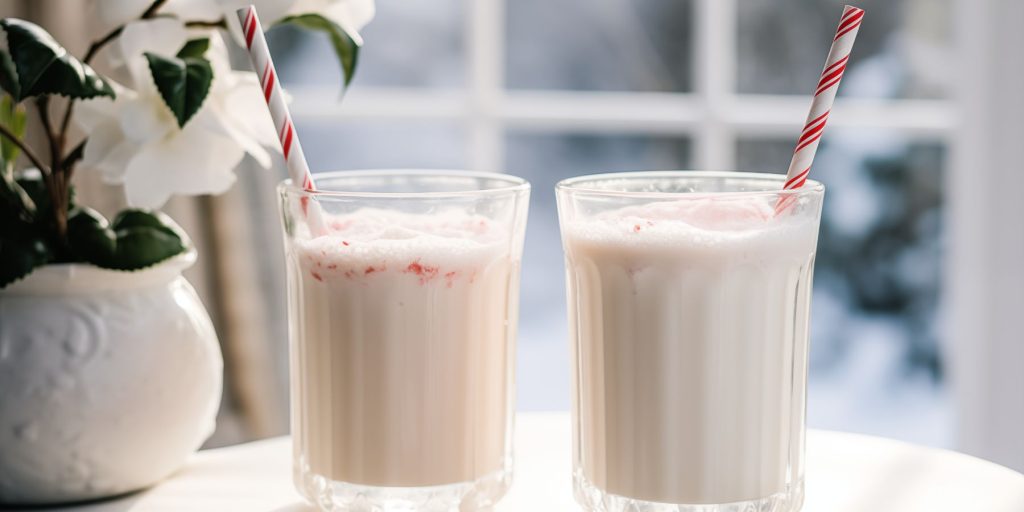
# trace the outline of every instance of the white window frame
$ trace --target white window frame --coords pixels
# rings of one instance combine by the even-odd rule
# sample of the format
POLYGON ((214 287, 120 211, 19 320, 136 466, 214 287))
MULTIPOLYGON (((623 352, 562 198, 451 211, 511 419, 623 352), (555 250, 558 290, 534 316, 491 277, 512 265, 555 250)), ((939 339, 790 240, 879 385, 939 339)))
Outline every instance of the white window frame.
MULTIPOLYGON (((943 340, 951 372, 958 447, 1024 470, 1024 379, 1006 375, 1024 364, 1024 343, 1012 343, 1011 337, 1024 337, 1024 290, 1024 273, 1019 270, 983 281, 974 280, 975 268, 1024 266, 1024 237, 1007 242, 1005 233, 991 233, 977 228, 1012 211, 1024 220, 1024 201, 991 192, 990 181, 973 179, 968 173, 983 162, 1024 177, 1018 161, 1010 158, 1006 148, 994 148, 989 135, 995 120, 1014 125, 1016 135, 1024 133, 1024 109, 1008 110, 998 98, 976 99, 979 88, 1009 75, 1024 83, 1024 65, 1017 59, 1002 59, 996 64, 977 57, 1000 48, 1024 48, 1024 36, 1005 20, 1024 19, 1021 3, 953 0, 959 62, 950 65, 950 74, 963 63, 961 93, 949 100, 888 100, 841 98, 836 101, 829 129, 856 128, 882 129, 900 134, 907 139, 944 143, 952 156, 945 177, 948 248, 943 277, 947 340, 943 340), (978 297, 1009 301, 1018 311, 988 307, 978 297), (1018 257, 1014 263, 995 257, 1009 246, 1018 257), (958 104, 977 113, 958 122, 958 104), (994 372, 1006 355, 1017 365, 994 372), (1016 330, 993 333, 992 325, 1016 330), (1007 274, 1016 288, 1005 286, 1007 274)), ((503 171, 505 138, 508 131, 529 132, 680 136, 693 140, 693 169, 734 169, 737 139, 743 138, 796 138, 810 101, 804 96, 736 94, 736 0, 695 0, 695 91, 678 93, 507 90, 504 79, 506 0, 465 0, 464 34, 468 65, 466 91, 364 87, 354 90, 343 106, 336 102, 336 89, 305 90, 295 95, 294 114, 301 119, 433 120, 460 123, 468 133, 466 159, 469 169, 503 171)), ((1013 177, 1006 182, 1020 183, 1022 178, 1013 177)), ((1012 94, 1020 99, 1020 86, 1012 94)))

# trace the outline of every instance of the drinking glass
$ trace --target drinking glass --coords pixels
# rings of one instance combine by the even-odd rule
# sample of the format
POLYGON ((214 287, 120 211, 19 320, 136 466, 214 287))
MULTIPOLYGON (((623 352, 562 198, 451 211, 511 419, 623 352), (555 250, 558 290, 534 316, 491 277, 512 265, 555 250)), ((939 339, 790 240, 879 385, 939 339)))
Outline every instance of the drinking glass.
POLYGON ((824 187, 814 180, 797 190, 781 191, 786 176, 754 173, 662 171, 585 176, 561 181, 556 189, 567 276, 573 382, 574 496, 587 509, 596 511, 789 512, 802 506, 809 306, 814 259, 824 187))
POLYGON ((510 483, 514 388, 514 361, 520 267, 529 193, 528 182, 509 175, 453 171, 385 170, 317 174, 317 191, 306 191, 285 180, 278 188, 287 262, 294 481, 300 493, 323 510, 472 510, 489 507, 505 493, 510 483))

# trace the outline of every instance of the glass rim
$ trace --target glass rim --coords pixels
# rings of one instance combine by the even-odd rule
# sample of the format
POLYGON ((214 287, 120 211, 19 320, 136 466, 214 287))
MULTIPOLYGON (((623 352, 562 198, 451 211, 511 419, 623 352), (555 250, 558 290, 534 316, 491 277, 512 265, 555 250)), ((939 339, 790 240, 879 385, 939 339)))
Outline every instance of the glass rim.
POLYGON ((631 198, 671 199, 716 197, 717 198, 743 198, 773 196, 800 196, 823 192, 825 188, 821 182, 808 179, 805 185, 799 188, 786 190, 781 188, 787 178, 785 174, 766 173, 745 171, 668 170, 634 171, 603 173, 585 175, 564 179, 555 184, 556 191, 579 195, 631 198), (729 178, 778 183, 780 188, 769 190, 685 192, 651 191, 637 191, 621 190, 584 186, 589 183, 618 180, 633 181, 654 178, 694 178, 714 179, 729 178))
POLYGON ((483 197, 515 193, 530 190, 530 183, 524 178, 506 173, 448 169, 402 168, 388 169, 377 169, 341 170, 317 173, 313 175, 314 184, 321 180, 328 180, 336 178, 386 177, 390 176, 401 177, 475 178, 495 180, 504 184, 495 187, 464 190, 413 192, 353 191, 319 189, 310 191, 295 185, 290 177, 278 183, 278 189, 285 193, 308 197, 329 198, 421 199, 483 197))

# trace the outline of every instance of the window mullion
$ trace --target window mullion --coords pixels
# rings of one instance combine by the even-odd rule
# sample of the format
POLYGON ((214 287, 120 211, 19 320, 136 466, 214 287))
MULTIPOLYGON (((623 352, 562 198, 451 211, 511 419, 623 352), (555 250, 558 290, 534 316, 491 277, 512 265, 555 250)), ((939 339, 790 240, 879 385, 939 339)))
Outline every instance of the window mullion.
POLYGON ((504 38, 505 34, 503 18, 505 9, 504 0, 464 0, 466 10, 465 43, 469 58, 469 89, 466 125, 468 130, 468 155, 469 167, 476 170, 498 171, 504 167, 504 132, 501 120, 498 116, 503 95, 504 38))
POLYGON ((736 10, 735 0, 695 0, 697 13, 695 26, 696 76, 696 93, 704 100, 703 121, 696 143, 695 166, 704 169, 730 169, 734 167, 734 134, 727 118, 735 88, 736 48, 736 10))

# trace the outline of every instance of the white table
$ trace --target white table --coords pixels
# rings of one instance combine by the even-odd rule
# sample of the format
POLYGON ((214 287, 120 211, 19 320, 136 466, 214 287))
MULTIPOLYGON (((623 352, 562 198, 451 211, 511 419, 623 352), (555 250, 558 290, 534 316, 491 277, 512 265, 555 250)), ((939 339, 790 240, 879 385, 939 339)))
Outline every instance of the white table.
MULTIPOLYGON (((1024 475, 966 455, 861 435, 811 430, 808 437, 805 512, 1024 512, 1024 475)), ((201 452, 179 473, 153 489, 114 501, 46 510, 70 512, 259 511, 276 512, 312 510, 302 503, 291 484, 290 439, 280 438, 201 452)), ((567 413, 527 413, 518 415, 516 437, 516 471, 514 485, 494 512, 579 511, 572 498, 570 470, 570 425, 567 413)))

